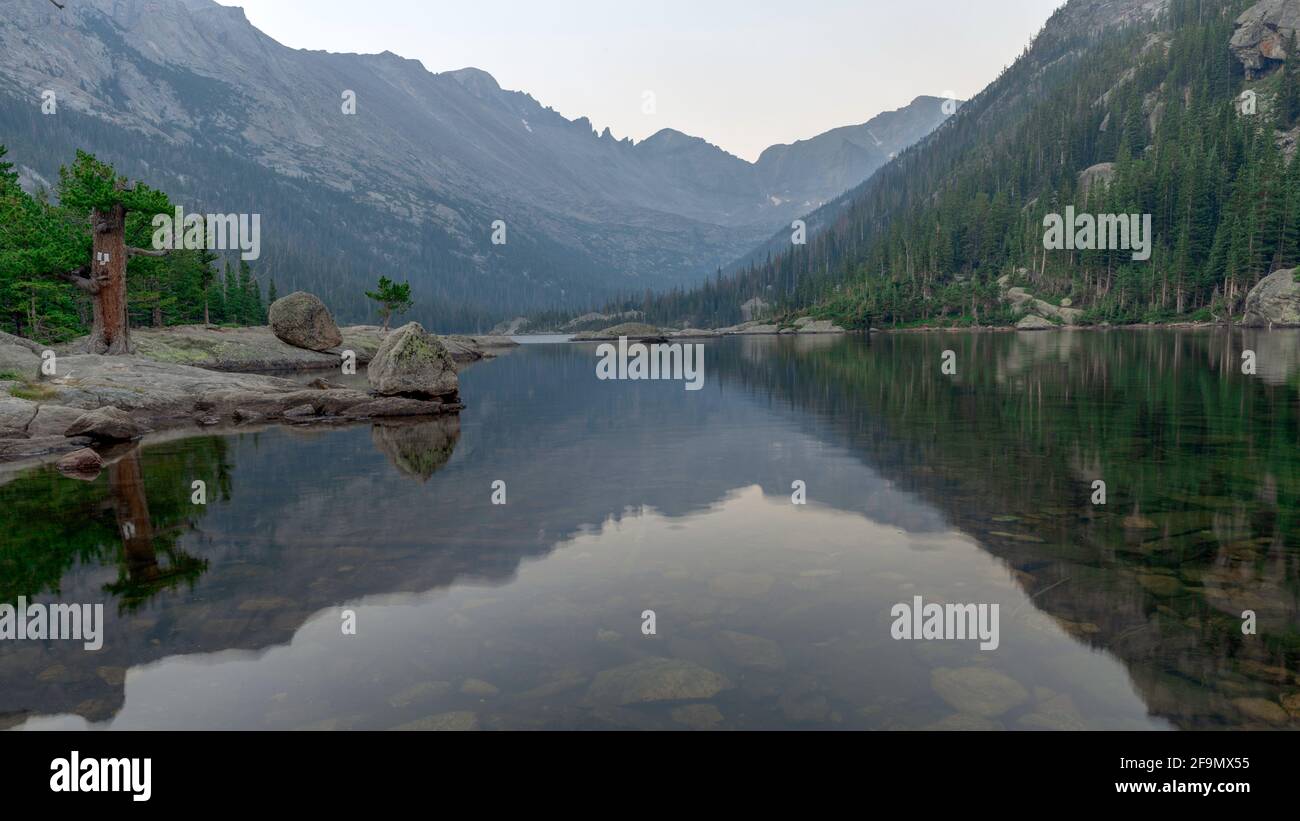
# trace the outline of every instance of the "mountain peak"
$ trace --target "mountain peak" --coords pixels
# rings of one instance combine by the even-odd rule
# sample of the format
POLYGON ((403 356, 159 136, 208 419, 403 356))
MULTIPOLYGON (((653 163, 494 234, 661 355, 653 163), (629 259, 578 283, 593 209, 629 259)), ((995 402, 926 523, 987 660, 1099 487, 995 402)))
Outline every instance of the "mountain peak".
POLYGON ((481 96, 502 91, 501 87, 490 73, 474 67, 466 67, 461 69, 445 72, 445 75, 455 80, 472 93, 481 96))

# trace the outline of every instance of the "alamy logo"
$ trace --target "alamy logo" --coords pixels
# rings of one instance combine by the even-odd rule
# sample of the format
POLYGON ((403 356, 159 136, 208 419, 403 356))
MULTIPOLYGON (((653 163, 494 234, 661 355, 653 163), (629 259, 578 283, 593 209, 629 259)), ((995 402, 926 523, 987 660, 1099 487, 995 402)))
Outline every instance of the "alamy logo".
POLYGON ((599 359, 596 369, 597 378, 601 380, 686 380, 685 390, 696 391, 703 387, 704 346, 700 344, 651 344, 635 343, 629 346, 627 337, 619 337, 617 348, 612 344, 606 343, 596 348, 599 359))
POLYGON ((1042 223, 1046 229, 1043 241, 1045 250, 1132 250, 1132 260, 1145 261, 1151 258, 1152 216, 1133 214, 1076 214, 1074 207, 1068 206, 1063 218, 1061 214, 1048 214, 1042 223))
POLYGON ((185 214, 182 207, 176 206, 174 215, 158 214, 153 218, 152 226, 155 230, 151 242, 154 250, 239 250, 244 261, 254 261, 260 257, 260 214, 185 214))
POLYGON ((51 792, 122 792, 132 794, 134 802, 148 802, 151 797, 151 759, 124 758, 110 759, 80 758, 79 752, 74 750, 68 758, 55 758, 49 767, 53 773, 50 780, 51 792))
POLYGON ((980 650, 996 650, 1000 643, 999 632, 1000 604, 925 604, 921 596, 914 596, 912 604, 898 603, 891 608, 890 614, 894 619, 890 634, 894 640, 980 640, 980 650))
POLYGON ((0 604, 0 640, 66 640, 83 641, 85 650, 98 651, 103 645, 103 604, 55 604, 45 605, 34 603, 29 606, 25 597, 19 596, 16 607, 10 604, 0 604))

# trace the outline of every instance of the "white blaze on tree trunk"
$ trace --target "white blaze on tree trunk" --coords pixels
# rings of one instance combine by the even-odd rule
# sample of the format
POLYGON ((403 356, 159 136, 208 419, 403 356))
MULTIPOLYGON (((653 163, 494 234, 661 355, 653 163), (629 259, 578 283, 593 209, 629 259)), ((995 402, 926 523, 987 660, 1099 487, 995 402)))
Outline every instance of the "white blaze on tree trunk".
POLYGON ((86 352, 94 354, 122 355, 131 353, 127 307, 126 271, 128 255, 125 239, 125 209, 119 204, 106 211, 94 209, 91 214, 93 247, 90 278, 99 286, 92 294, 93 306, 93 325, 86 352))

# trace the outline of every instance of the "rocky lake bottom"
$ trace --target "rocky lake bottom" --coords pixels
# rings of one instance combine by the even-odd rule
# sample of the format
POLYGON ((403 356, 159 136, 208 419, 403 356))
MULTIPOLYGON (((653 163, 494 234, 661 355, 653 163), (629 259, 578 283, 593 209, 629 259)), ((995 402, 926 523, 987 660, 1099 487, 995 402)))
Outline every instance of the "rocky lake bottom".
POLYGON ((0 727, 19 729, 1220 729, 1300 729, 1300 332, 1196 330, 731 338, 705 341, 704 389, 686 392, 680 382, 599 381, 595 344, 528 345, 462 372, 460 416, 323 428, 293 427, 149 440, 114 461, 94 483, 74 482, 47 465, 0 478, 0 601, 105 603, 103 649, 65 641, 0 641, 0 727), (999 642, 895 639, 891 610, 920 596, 925 602, 998 604, 999 642), (192 504, 193 481, 206 482, 207 505, 192 504), (1257 373, 1242 374, 1242 351, 1254 351, 1257 373), (941 372, 945 350, 955 353, 956 375, 941 372), (1106 482, 1106 504, 1095 504, 1095 481, 1106 482))

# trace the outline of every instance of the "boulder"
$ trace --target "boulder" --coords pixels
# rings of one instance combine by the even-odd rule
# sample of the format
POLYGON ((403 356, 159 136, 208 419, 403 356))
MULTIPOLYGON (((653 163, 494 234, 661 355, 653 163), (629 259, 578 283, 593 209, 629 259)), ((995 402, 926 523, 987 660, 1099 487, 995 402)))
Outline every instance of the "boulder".
POLYGON ((706 700, 733 686, 724 676, 690 661, 655 657, 650 657, 627 665, 603 671, 596 676, 586 697, 589 701, 599 705, 628 705, 660 702, 706 700))
POLYGON ((111 405, 84 413, 64 432, 68 436, 88 436, 98 441, 117 442, 133 441, 142 437, 148 430, 133 419, 129 414, 111 405))
POLYGON ((1300 24, 1300 5, 1293 0, 1262 0, 1249 8, 1237 18, 1235 31, 1230 41, 1229 47, 1251 77, 1268 70, 1271 66, 1280 64, 1286 60, 1290 38, 1300 24))
POLYGON ((1248 294, 1245 301, 1245 310, 1242 324, 1248 327, 1300 327, 1300 281, 1296 281, 1300 273, 1300 268, 1277 271, 1262 280, 1248 294))
POLYGON ((343 338, 338 326, 329 311, 320 299, 306 292, 296 292, 274 301, 269 310, 268 319, 274 333, 280 340, 297 347, 315 351, 324 351, 340 346, 343 338))
POLYGON ((1016 326, 1018 330, 1025 330, 1029 331, 1040 330, 1051 330, 1057 327, 1047 319, 1032 314, 1024 317, 1018 322, 1016 326))
POLYGON ((404 396, 428 398, 455 397, 458 392, 458 377, 452 356, 438 338, 428 333, 419 323, 412 322, 395 330, 384 340, 367 370, 368 381, 374 392, 383 396, 404 396))

